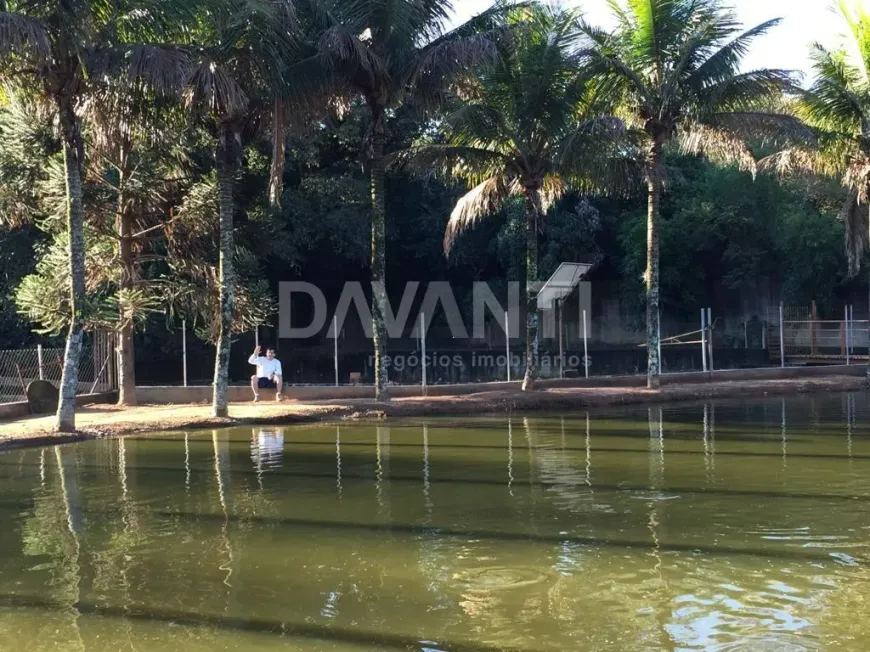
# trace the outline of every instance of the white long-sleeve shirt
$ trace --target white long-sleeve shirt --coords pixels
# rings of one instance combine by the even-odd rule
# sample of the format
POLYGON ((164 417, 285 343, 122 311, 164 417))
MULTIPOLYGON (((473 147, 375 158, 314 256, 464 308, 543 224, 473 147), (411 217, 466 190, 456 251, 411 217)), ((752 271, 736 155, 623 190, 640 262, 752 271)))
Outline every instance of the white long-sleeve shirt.
POLYGON ((251 355, 248 361, 250 365, 255 365, 257 368, 257 376, 261 378, 269 378, 273 375, 283 376, 281 362, 275 358, 271 359, 271 360, 264 356, 259 356, 251 355))

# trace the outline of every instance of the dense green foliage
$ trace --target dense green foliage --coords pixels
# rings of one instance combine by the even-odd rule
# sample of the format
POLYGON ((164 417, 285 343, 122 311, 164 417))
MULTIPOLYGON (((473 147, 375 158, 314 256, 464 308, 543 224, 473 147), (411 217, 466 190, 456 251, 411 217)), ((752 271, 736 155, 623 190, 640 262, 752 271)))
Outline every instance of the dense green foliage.
MULTIPOLYGON (((812 299, 837 305, 837 293, 860 287, 861 280, 847 282, 842 223, 835 219, 843 193, 834 183, 781 182, 769 175, 752 176, 733 168, 721 168, 688 156, 671 161, 682 177, 662 209, 662 298, 668 314, 693 315, 697 306, 709 303, 719 289, 753 293, 765 282, 782 290, 787 305, 808 305, 812 299)), ((262 138, 248 154, 240 187, 239 225, 255 268, 252 277, 266 279, 274 294, 280 281, 301 279, 319 283, 334 301, 346 280, 367 281, 369 211, 367 182, 359 165, 357 143, 348 135, 365 115, 355 108, 341 122, 290 139, 283 201, 281 208, 273 213, 265 203, 270 142, 262 138)), ((458 294, 475 280, 523 279, 525 237, 522 202, 508 205, 502 213, 459 238, 449 258, 443 255, 442 243, 449 214, 464 188, 436 180, 419 180, 403 174, 391 177, 388 186, 388 271, 393 298, 399 298, 404 280, 451 280, 458 285, 458 294)), ((645 205, 642 197, 627 200, 585 199, 573 193, 559 201, 546 217, 540 244, 540 276, 546 278, 564 260, 591 260, 598 263, 592 279, 622 281, 625 299, 642 319, 643 289, 640 279, 645 265, 645 205)), ((0 229, 3 240, 2 274, 4 294, 0 316, 6 348, 32 340, 32 325, 17 315, 14 294, 22 276, 35 269, 33 258, 46 238, 37 228, 15 229, 0 229)), ((391 125, 395 147, 411 142, 422 123, 398 117, 391 125)), ((158 316, 152 328, 166 321, 158 316)))
MULTIPOLYGON (((58 62, 58 47, 73 47, 36 3, 23 0, 9 7, 35 13, 32 21, 0 11, 0 54, 6 55, 7 82, 28 56, 50 57, 48 87, 9 82, 0 111, 0 247, 0 344, 9 347, 81 328, 117 330, 131 356, 133 329, 149 349, 137 358, 152 367, 177 357, 177 342, 168 331, 183 317, 202 341, 218 345, 215 390, 228 379, 230 339, 275 319, 275 298, 281 280, 316 282, 333 302, 347 281, 362 281, 377 297, 380 280, 395 303, 407 281, 451 280, 462 308, 469 310, 471 283, 483 279, 502 292, 507 280, 542 281, 563 261, 593 261, 591 280, 620 283, 623 306, 655 334, 658 306, 670 316, 693 316, 701 306, 758 295, 835 311, 862 280, 849 276, 866 241, 869 100, 861 71, 840 52, 815 51, 818 77, 810 92, 795 99, 788 71, 739 72, 750 43, 776 23, 744 32, 716 0, 634 0, 614 4, 619 26, 612 35, 586 25, 574 13, 533 5, 502 5, 450 32, 448 0, 279 0, 200 0, 188 3, 149 3, 150 12, 131 11, 132 3, 69 0, 77 15, 125 25, 88 41, 86 57, 58 62), (755 172, 760 151, 779 172, 811 172, 806 180, 755 172), (70 260, 83 262, 82 297, 71 291, 70 260), (39 35, 43 19, 60 43, 48 54, 39 35), (69 183, 71 170, 78 175, 79 203, 69 183), (66 74, 75 87, 49 87, 66 74), (69 221, 72 206, 79 206, 80 224, 69 221)), ((860 44, 870 24, 862 13, 850 23, 860 44)), ((385 371, 376 354, 375 377, 387 396, 385 371)), ((528 356, 539 337, 528 323, 528 356)), ((225 413, 226 401, 215 393, 215 413, 225 413)))

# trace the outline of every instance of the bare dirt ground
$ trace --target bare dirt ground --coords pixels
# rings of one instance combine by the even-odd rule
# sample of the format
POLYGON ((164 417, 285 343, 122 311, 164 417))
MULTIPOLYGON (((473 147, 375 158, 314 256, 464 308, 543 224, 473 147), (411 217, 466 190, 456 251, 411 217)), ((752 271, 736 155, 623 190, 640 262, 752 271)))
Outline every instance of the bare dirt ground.
POLYGON ((367 400, 345 400, 301 403, 293 401, 230 404, 230 418, 218 419, 210 416, 211 406, 207 404, 167 405, 145 405, 129 408, 107 405, 94 405, 79 409, 76 419, 79 430, 75 435, 60 435, 52 431, 55 416, 41 416, 0 422, 0 449, 42 445, 136 433, 239 425, 308 423, 327 420, 352 419, 382 419, 397 417, 498 413, 517 411, 569 410, 590 407, 697 400, 715 398, 762 397, 768 395, 792 395, 814 392, 852 391, 866 388, 866 379, 859 377, 832 376, 815 378, 753 381, 726 381, 695 384, 673 384, 654 390, 636 387, 554 388, 526 393, 514 390, 495 391, 459 396, 419 397, 396 399, 389 405, 367 400))

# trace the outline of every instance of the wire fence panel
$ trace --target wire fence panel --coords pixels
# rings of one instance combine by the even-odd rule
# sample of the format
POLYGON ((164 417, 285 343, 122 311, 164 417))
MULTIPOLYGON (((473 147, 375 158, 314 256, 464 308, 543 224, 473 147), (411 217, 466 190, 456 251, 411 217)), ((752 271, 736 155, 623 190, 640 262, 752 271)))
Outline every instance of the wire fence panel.
MULTIPOLYGON (((27 401, 27 385, 36 380, 46 380, 60 389, 65 349, 60 348, 38 348, 0 350, 0 403, 27 401)), ((113 333, 89 333, 80 355, 78 385, 77 391, 79 395, 112 391, 118 388, 116 344, 116 339, 113 333)))
POLYGON ((26 400, 26 388, 33 380, 44 379, 59 387, 62 371, 63 349, 46 348, 41 350, 35 349, 0 350, 0 402, 4 403, 22 401, 26 400), (56 358, 60 360, 60 364, 54 362, 56 358))

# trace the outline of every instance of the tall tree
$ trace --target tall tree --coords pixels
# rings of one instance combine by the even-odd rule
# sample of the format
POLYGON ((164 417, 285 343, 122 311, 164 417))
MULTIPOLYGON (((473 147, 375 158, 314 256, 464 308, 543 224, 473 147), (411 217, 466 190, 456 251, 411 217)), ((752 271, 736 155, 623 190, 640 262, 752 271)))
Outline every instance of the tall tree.
POLYGON ((741 72, 740 65, 752 42, 779 23, 774 19, 743 32, 734 14, 716 0, 615 0, 611 3, 618 25, 613 35, 588 26, 585 30, 592 42, 587 52, 592 66, 601 77, 603 90, 619 98, 627 121, 644 134, 644 172, 647 188, 647 264, 645 273, 648 387, 659 387, 659 239, 658 228, 661 198, 667 177, 663 164, 664 147, 675 142, 683 152, 704 155, 712 160, 754 171, 757 163, 745 140, 789 122, 787 118, 758 108, 794 86, 790 71, 766 69, 741 72))
POLYGON ((234 266, 234 186, 241 167, 246 135, 256 128, 261 114, 275 105, 276 90, 283 82, 284 64, 294 56, 296 14, 293 0, 204 0, 195 46, 190 48, 195 64, 187 85, 186 104, 208 118, 214 136, 219 206, 219 270, 218 274, 220 318, 214 376, 213 415, 225 418, 228 414, 227 386, 233 322, 236 273, 234 266))
POLYGON ((461 94, 464 99, 443 121, 442 142, 414 147, 406 156, 419 170, 436 172, 465 181, 474 187, 457 202, 451 214, 444 239, 445 252, 449 252, 457 235, 487 216, 498 214, 511 197, 522 197, 525 217, 526 321, 526 366, 522 389, 533 389, 537 376, 538 322, 537 292, 538 276, 538 239, 545 213, 569 188, 583 192, 608 190, 617 192, 633 178, 631 161, 623 152, 631 150, 622 122, 611 116, 584 64, 578 45, 581 36, 580 23, 576 13, 538 6, 514 10, 509 21, 521 28, 516 38, 499 43, 497 63, 461 94))
MULTIPOLYGON (((811 45, 814 79, 808 92, 804 93, 794 107, 795 113, 815 130, 812 142, 789 147, 762 162, 762 167, 774 169, 783 174, 802 173, 817 174, 839 178, 848 194, 838 216, 845 224, 845 243, 849 277, 854 278, 860 270, 862 259, 868 247, 868 206, 870 202, 870 13, 858 2, 851 3, 844 0, 839 5, 843 17, 849 28, 845 43, 838 49, 829 49, 818 43, 811 45)), ((868 360, 867 377, 870 383, 870 360, 868 360)))
POLYGON ((495 47, 488 31, 493 28, 493 19, 504 10, 500 5, 447 32, 444 28, 452 13, 451 0, 331 0, 322 7, 321 19, 325 29, 319 41, 320 58, 345 90, 364 99, 369 108, 370 120, 363 151, 371 189, 371 270, 373 301, 374 370, 377 401, 390 401, 385 353, 386 341, 385 311, 388 302, 385 284, 385 239, 386 223, 385 190, 386 162, 385 156, 386 122, 390 110, 409 103, 430 107, 440 102, 446 89, 454 82, 466 76, 480 64, 495 59, 495 47))
POLYGON ((75 430, 75 398, 78 386, 78 369, 83 337, 85 280, 84 210, 82 194, 82 175, 85 147, 78 110, 94 79, 102 79, 123 69, 133 78, 156 80, 158 76, 178 73, 175 65, 159 67, 152 65, 162 52, 159 48, 117 43, 112 40, 110 26, 128 19, 135 21, 161 12, 158 0, 144 0, 133 7, 127 2, 106 3, 95 0, 7 0, 0 8, 0 76, 7 85, 30 97, 53 107, 59 127, 66 182, 66 222, 70 276, 69 323, 56 425, 59 431, 70 432, 75 430))

